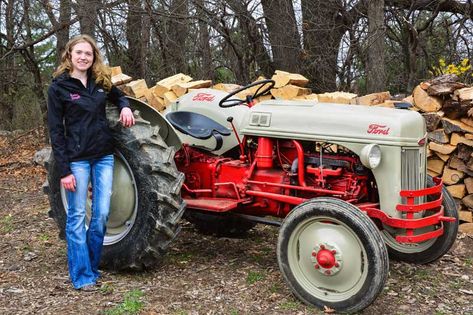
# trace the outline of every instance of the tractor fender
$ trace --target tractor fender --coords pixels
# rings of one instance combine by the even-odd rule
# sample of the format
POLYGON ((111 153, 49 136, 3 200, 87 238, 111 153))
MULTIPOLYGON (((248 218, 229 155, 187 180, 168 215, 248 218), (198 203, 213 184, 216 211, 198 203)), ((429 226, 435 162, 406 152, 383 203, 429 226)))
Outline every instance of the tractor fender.
POLYGON ((138 99, 131 97, 127 96, 128 101, 129 99, 130 106, 133 111, 139 111, 140 115, 143 119, 148 121, 153 126, 159 126, 159 134, 166 144, 170 147, 174 147, 176 151, 180 149, 182 145, 181 141, 173 126, 167 121, 163 115, 154 108, 142 101, 138 99))

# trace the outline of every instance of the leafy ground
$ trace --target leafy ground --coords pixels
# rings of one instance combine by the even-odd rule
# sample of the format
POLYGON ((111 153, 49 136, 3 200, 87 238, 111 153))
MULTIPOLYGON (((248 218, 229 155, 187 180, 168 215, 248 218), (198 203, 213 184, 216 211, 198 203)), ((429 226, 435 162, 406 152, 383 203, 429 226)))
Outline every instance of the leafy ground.
MULTIPOLYGON (((42 130, 33 130, 25 133, 0 137, 0 314, 180 314, 318 314, 322 311, 303 305, 290 294, 278 270, 275 252, 277 229, 273 227, 260 226, 250 232, 246 239, 217 238, 199 235, 190 225, 183 222, 182 232, 172 247, 163 265, 156 269, 137 273, 115 273, 104 272, 103 284, 99 291, 88 293, 74 291, 68 281, 65 244, 59 237, 54 221, 48 217, 48 201, 41 188, 46 176, 44 169, 32 162, 33 153, 42 148, 42 130)), ((473 237, 461 234, 451 252, 439 261, 429 265, 419 266, 391 261, 390 275, 383 294, 362 314, 473 314, 473 237)))

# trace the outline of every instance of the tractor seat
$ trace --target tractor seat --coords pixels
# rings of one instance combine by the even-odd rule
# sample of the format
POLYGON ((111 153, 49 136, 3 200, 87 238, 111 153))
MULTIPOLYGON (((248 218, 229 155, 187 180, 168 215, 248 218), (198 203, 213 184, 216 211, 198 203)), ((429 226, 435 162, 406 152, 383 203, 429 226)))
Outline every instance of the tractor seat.
POLYGON ((216 147, 212 151, 219 150, 222 146, 223 142, 222 135, 227 136, 231 134, 230 130, 220 124, 214 120, 208 117, 198 113, 185 111, 174 111, 176 112, 171 112, 166 115, 167 120, 178 130, 183 133, 192 137, 203 140, 208 139, 213 135, 216 140, 216 147))

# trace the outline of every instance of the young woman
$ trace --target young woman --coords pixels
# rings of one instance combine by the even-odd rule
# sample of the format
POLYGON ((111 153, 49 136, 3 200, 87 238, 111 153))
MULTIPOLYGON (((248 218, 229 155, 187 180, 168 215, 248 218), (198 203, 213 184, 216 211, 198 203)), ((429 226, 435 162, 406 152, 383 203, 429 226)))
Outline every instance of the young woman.
POLYGON ((53 153, 61 174, 61 184, 66 190, 68 203, 66 229, 67 252, 70 277, 74 288, 86 291, 93 291, 100 275, 98 270, 108 215, 112 190, 113 168, 113 139, 107 124, 105 109, 107 99, 120 108, 120 120, 124 127, 131 127, 135 122, 127 100, 121 92, 112 85, 109 72, 104 64, 98 48, 94 40, 89 35, 80 35, 73 38, 66 44, 59 66, 55 72, 53 81, 48 90, 48 123, 53 153), (90 180, 92 188, 92 212, 88 230, 85 226, 87 193, 90 180))

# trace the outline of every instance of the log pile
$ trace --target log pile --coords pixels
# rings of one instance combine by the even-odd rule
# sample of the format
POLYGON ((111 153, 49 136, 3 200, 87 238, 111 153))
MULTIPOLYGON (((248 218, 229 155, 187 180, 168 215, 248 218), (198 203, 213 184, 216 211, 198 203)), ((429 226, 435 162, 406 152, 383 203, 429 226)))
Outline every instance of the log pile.
MULTIPOLYGON (((426 121, 429 142, 427 170, 429 175, 441 177, 448 190, 455 200, 458 208, 460 220, 460 230, 464 232, 473 233, 473 87, 469 87, 458 81, 458 77, 454 75, 444 75, 429 81, 423 82, 415 88, 412 95, 402 100, 393 100, 389 92, 383 92, 360 96, 352 93, 336 92, 317 94, 312 93, 311 89, 306 87, 309 81, 302 75, 276 70, 271 79, 277 82, 268 95, 258 98, 257 101, 274 98, 288 100, 295 99, 316 101, 322 103, 331 103, 373 106, 395 107, 397 103, 412 103, 411 109, 420 112, 426 121)), ((134 80, 122 73, 120 67, 112 67, 112 82, 120 88, 127 94, 145 101, 160 112, 164 111, 167 106, 190 91, 201 88, 211 88, 228 92, 238 89, 241 85, 220 83, 213 85, 211 80, 195 80, 191 77, 181 73, 162 79, 153 86, 149 88, 144 80, 134 80)), ((255 93, 255 87, 237 95, 243 99, 246 95, 255 93)), ((265 79, 261 77, 254 81, 265 79)))
POLYGON ((460 221, 465 223, 460 225, 460 231, 473 233, 473 218, 472 214, 473 206, 473 119, 473 87, 469 87, 458 81, 458 77, 454 75, 443 75, 432 80, 420 83, 414 90, 412 97, 414 106, 425 118, 429 138, 427 167, 429 175, 441 177, 449 192, 454 197, 458 207, 460 221))

